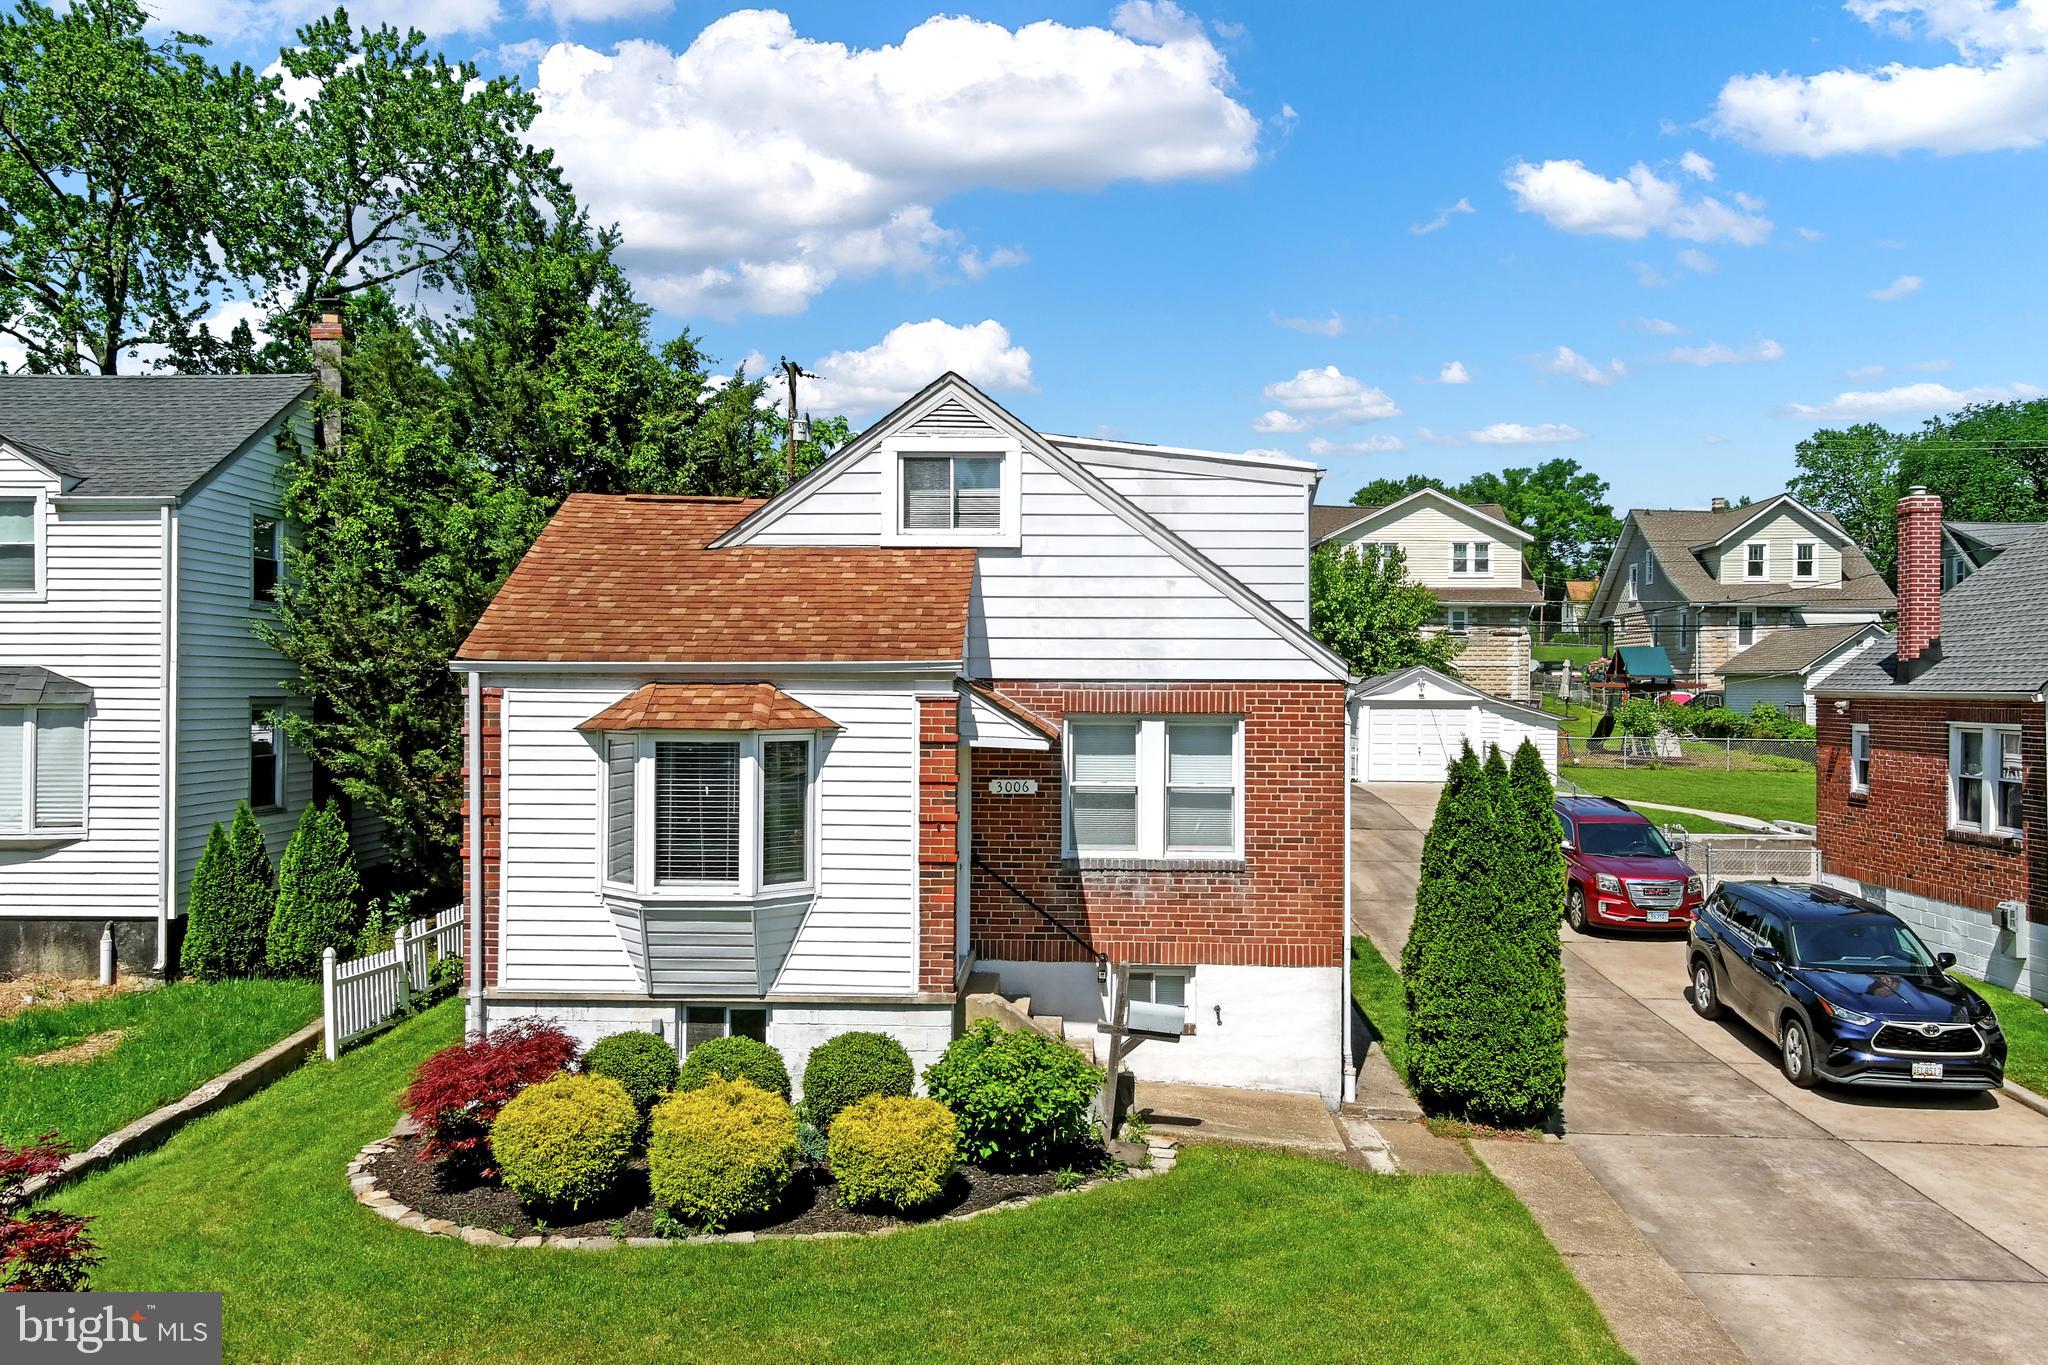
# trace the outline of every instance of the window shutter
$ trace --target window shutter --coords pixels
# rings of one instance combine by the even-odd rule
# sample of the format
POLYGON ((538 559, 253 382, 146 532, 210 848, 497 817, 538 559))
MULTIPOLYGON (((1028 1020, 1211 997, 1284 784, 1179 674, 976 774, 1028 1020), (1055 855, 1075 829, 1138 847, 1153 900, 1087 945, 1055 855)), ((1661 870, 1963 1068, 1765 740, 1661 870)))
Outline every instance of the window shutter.
POLYGON ((634 880, 634 810, 635 742, 626 738, 609 738, 607 745, 607 854, 606 875, 609 880, 631 884, 634 880))
POLYGON ((0 498, 0 591, 32 591, 35 587, 35 536, 34 517, 36 502, 33 498, 0 498))
POLYGON ((0 830, 22 830, 26 824, 23 802, 25 747, 24 723, 26 713, 20 709, 0 710, 0 830))
POLYGON ((35 827, 64 830, 84 826, 85 767, 86 759, 84 708, 38 708, 35 765, 35 827))
POLYGON ((996 530, 1001 526, 1000 475, 1001 462, 998 458, 976 457, 956 457, 952 460, 956 492, 956 526, 961 529, 996 530))
POLYGON ((946 458, 904 458, 901 463, 904 505, 903 524, 906 530, 951 529, 952 523, 951 461, 946 458))
POLYGON ((802 740, 769 741, 762 744, 762 880, 765 885, 781 885, 805 881, 808 872, 806 855, 809 743, 802 740))
POLYGON ((655 744, 655 874, 659 882, 734 882, 739 876, 739 747, 734 743, 670 741, 655 744))

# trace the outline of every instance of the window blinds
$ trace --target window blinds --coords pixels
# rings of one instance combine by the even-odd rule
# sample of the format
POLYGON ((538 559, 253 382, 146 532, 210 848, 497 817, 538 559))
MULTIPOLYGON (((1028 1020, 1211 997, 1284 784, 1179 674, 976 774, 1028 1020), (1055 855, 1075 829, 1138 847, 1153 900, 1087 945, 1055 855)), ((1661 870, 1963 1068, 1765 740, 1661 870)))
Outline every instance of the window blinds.
POLYGON ((61 707, 39 707, 36 713, 37 727, 34 782, 35 824, 38 829, 77 829, 84 825, 85 773, 85 713, 83 708, 61 707))
POLYGON ((1169 848, 1229 848, 1233 842, 1233 815, 1235 794, 1234 725, 1174 723, 1167 726, 1168 767, 1167 776, 1167 844, 1169 848))
POLYGON ((1137 845, 1137 724, 1090 724, 1073 727, 1072 736, 1073 770, 1070 798, 1071 825, 1075 850, 1130 850, 1137 845))
POLYGON ((995 530, 1001 526, 1000 488, 1000 459, 984 457, 957 457, 952 460, 955 486, 956 526, 960 529, 995 530))
POLYGON ((735 743, 666 741, 655 744, 655 875, 658 882, 735 882, 739 874, 739 746, 735 743))
POLYGON ((0 710, 0 830, 18 831, 26 828, 24 794, 26 746, 24 725, 27 714, 21 709, 0 710))
POLYGON ((943 458, 907 458, 902 461, 903 509, 903 525, 906 530, 952 529, 951 460, 943 458))
POLYGON ((903 525, 905 530, 997 530, 1001 528, 1000 457, 937 456, 904 458, 901 463, 903 498, 903 525))

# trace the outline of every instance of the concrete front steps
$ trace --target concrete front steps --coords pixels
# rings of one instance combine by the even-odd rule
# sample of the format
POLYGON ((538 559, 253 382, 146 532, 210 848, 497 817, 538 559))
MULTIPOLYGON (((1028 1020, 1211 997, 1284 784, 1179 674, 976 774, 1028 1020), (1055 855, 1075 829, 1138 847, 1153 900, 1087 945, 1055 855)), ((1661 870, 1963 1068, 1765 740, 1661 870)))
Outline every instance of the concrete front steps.
POLYGON ((969 1026, 981 1019, 992 1019, 1006 1030, 1029 1029, 1059 1041, 1073 1049, 1094 1065, 1098 1060, 1093 1037, 1077 1038, 1066 1035, 1063 1016, 1033 1013, 1031 996, 1009 996, 1003 993, 998 973, 974 970, 969 976, 963 999, 964 1020, 969 1026))

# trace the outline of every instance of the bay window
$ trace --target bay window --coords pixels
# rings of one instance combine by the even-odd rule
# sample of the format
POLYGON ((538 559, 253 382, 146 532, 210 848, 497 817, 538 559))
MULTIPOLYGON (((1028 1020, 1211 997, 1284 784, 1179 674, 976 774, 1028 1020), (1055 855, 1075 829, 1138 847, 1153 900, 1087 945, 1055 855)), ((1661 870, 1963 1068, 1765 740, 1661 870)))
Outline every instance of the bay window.
POLYGON ((2018 835, 2023 827, 2023 768, 2021 731, 2016 727, 1952 724, 1950 728, 1949 824, 1952 829, 1987 834, 2018 835))
POLYGON ((607 735, 600 756, 603 799, 602 878, 610 888, 639 894, 717 899, 800 890, 814 880, 814 737, 810 734, 727 733, 607 735))
POLYGON ((85 824, 86 740, 85 708, 81 706, 0 707, 0 835, 83 832, 85 824))
POLYGON ((1081 858, 1234 859, 1240 856, 1242 815, 1242 726, 1238 718, 1205 716, 1152 718, 1076 717, 1068 724, 1066 802, 1068 856, 1081 858))

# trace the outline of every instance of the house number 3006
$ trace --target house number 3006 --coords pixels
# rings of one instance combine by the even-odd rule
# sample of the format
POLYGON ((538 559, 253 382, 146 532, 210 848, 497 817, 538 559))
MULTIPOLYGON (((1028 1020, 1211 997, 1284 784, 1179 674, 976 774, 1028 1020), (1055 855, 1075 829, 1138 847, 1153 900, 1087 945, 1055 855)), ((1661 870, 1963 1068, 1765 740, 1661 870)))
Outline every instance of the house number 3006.
POLYGON ((992 779, 988 784, 989 793, 998 796, 1025 795, 1035 795, 1038 790, 1038 782, 1033 779, 992 779))

